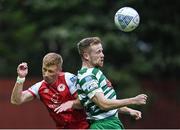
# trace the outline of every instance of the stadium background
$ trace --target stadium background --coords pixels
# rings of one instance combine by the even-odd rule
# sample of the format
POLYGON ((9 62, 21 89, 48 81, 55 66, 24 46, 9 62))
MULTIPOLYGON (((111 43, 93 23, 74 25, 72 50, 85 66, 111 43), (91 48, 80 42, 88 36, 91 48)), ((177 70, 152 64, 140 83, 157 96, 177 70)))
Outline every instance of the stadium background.
POLYGON ((10 97, 16 77, 16 68, 19 63, 23 61, 27 61, 29 65, 29 73, 25 87, 26 88, 37 81, 41 79, 41 58, 48 52, 52 51, 62 54, 64 61, 63 70, 75 73, 81 65, 75 44, 82 38, 90 36, 98 36, 103 40, 105 57, 105 63, 103 71, 112 82, 115 88, 119 98, 131 97, 141 93, 145 93, 149 96, 148 103, 144 106, 130 106, 142 111, 143 120, 136 121, 126 115, 119 115, 126 128, 140 128, 144 129, 151 128, 180 128, 180 94, 180 79, 179 81, 180 71, 180 16, 179 1, 147 0, 101 0, 97 1, 77 0, 68 0, 64 1, 58 0, 18 0, 16 1, 0 0, 0 116, 0 128, 4 129, 7 128, 55 128, 52 119, 50 118, 46 109, 40 101, 34 101, 18 106, 10 105, 10 97), (126 6, 130 6, 134 8, 138 11, 141 18, 139 27, 134 31, 130 33, 123 33, 116 28, 113 21, 114 14, 120 8, 126 6))

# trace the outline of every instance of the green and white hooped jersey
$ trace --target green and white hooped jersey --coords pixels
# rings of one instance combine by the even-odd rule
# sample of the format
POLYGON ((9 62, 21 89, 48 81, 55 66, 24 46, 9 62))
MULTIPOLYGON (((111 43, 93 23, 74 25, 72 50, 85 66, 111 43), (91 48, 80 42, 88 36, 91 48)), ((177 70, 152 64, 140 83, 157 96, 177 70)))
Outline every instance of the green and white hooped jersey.
POLYGON ((116 114, 117 113, 117 109, 106 111, 100 109, 95 103, 91 101, 91 99, 95 94, 97 92, 103 92, 106 98, 109 99, 116 99, 116 94, 111 84, 102 72, 97 68, 80 68, 82 69, 78 71, 77 79, 78 77, 77 82, 78 96, 81 102, 85 108, 86 109, 87 119, 94 120, 104 119, 104 118, 112 116, 116 114))

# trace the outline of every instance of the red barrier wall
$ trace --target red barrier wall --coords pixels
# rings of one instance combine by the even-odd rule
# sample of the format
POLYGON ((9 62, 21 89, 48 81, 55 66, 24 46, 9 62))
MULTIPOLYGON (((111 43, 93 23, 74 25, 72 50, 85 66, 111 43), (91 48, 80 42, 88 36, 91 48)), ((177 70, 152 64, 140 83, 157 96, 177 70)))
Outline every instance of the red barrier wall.
POLYGON ((138 121, 135 121, 128 117, 129 116, 121 115, 122 117, 123 122, 125 125, 125 127, 130 129, 132 128, 151 129, 175 129, 180 128, 180 93, 179 95, 180 89, 180 81, 176 79, 169 79, 165 80, 143 80, 141 83, 142 90, 143 92, 148 94, 148 100, 146 105, 142 107, 139 108, 142 112, 142 119, 138 121), (142 108, 146 107, 146 110, 142 108))
MULTIPOLYGON (((35 100, 31 102, 20 105, 19 106, 13 105, 10 102, 11 93, 14 85, 15 79, 10 80, 6 79, 1 79, 0 82, 0 117, 1 115, 0 122, 0 128, 6 128, 10 129, 15 128, 24 128, 22 129, 29 128, 55 128, 55 125, 48 113, 48 112, 45 107, 39 100, 35 100)), ((28 80, 25 82, 25 86, 29 86, 29 85, 34 83, 38 80, 36 79, 30 79, 32 80, 28 80)))

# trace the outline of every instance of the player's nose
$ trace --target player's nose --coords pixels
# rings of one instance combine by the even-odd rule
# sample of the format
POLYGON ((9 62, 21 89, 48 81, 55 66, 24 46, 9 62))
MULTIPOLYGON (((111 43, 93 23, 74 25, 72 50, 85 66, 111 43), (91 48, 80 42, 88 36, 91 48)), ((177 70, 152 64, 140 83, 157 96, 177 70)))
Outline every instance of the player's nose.
POLYGON ((44 77, 48 77, 49 75, 48 71, 44 72, 44 77))
POLYGON ((103 59, 104 57, 104 53, 102 51, 101 56, 103 59))

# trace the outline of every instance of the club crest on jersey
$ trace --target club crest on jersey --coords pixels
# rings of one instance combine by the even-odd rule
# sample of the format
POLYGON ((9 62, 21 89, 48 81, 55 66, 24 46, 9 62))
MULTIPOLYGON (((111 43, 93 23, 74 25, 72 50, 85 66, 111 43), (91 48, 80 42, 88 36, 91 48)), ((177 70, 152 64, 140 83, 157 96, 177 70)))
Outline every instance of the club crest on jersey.
POLYGON ((57 88, 58 91, 61 92, 65 90, 65 85, 63 84, 59 84, 57 88))

